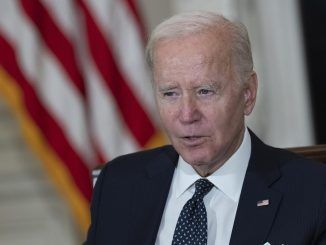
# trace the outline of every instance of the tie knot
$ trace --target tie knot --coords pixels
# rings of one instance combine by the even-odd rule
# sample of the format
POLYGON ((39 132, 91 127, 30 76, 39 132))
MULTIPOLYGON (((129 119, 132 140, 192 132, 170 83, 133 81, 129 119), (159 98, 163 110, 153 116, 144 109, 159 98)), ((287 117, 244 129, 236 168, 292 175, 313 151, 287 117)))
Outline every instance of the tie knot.
POLYGON ((195 183, 195 193, 193 197, 194 198, 202 198, 212 189, 213 185, 209 180, 202 178, 200 179, 198 179, 195 183))

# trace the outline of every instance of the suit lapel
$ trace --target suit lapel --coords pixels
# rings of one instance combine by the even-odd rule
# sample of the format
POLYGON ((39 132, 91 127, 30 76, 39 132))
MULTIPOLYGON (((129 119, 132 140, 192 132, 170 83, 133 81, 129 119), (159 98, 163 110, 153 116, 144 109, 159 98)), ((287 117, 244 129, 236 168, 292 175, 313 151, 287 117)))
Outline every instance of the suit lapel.
POLYGON ((130 238, 128 244, 151 245, 155 243, 158 230, 170 187, 175 167, 178 159, 178 155, 172 147, 168 147, 165 152, 151 162, 148 163, 145 176, 136 183, 132 207, 131 228, 130 238))
POLYGON ((230 245, 247 244, 263 244, 267 237, 278 209, 282 196, 280 193, 270 188, 272 184, 280 178, 280 172, 277 164, 274 159, 272 150, 261 142, 253 133, 251 133, 252 147, 252 151, 241 194, 231 237, 230 245), (269 200, 264 202, 265 205, 257 205, 258 201, 269 200))

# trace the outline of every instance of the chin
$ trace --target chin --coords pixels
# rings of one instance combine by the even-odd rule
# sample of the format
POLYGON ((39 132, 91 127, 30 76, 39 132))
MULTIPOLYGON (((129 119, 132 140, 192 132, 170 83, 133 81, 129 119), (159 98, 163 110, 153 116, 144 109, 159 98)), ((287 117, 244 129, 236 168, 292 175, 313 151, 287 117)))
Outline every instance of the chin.
POLYGON ((206 165, 204 164, 210 161, 207 158, 207 152, 203 151, 199 149, 192 149, 188 150, 181 150, 179 153, 186 162, 193 166, 195 166, 206 165))

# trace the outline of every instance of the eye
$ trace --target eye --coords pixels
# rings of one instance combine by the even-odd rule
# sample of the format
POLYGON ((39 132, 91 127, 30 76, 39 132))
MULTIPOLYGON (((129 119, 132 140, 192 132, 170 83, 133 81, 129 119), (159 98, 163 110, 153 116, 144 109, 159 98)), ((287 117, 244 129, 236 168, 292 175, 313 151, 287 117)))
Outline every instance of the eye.
POLYGON ((199 95, 208 95, 213 94, 213 90, 207 89, 200 89, 198 92, 199 95))
POLYGON ((166 91, 168 92, 164 92, 163 95, 165 97, 170 97, 175 96, 178 94, 176 92, 170 91, 166 91))

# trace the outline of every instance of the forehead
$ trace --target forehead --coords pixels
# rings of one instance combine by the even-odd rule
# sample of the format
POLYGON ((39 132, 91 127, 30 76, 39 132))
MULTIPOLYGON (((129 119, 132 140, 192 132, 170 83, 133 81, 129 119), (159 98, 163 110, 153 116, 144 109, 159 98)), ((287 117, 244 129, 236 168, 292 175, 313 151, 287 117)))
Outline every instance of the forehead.
POLYGON ((153 59, 153 69, 154 75, 165 76, 179 75, 182 73, 189 73, 189 76, 199 75, 198 72, 215 73, 223 73, 227 70, 229 70, 230 62, 229 47, 228 43, 223 36, 219 36, 215 33, 208 32, 204 33, 196 34, 177 38, 162 40, 158 41, 155 47, 153 59))

